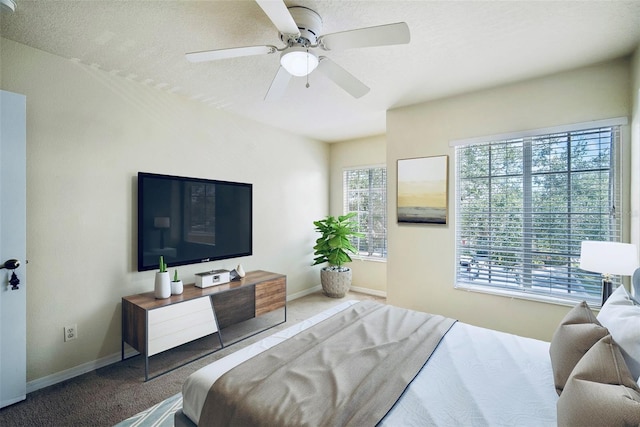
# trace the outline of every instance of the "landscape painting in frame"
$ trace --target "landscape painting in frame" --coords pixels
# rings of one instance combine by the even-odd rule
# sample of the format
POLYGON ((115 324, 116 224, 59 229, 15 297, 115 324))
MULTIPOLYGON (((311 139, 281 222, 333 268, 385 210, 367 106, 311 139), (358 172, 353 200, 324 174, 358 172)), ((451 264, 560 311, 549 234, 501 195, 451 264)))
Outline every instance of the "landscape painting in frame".
POLYGON ((398 160, 397 171, 398 176, 397 183, 397 214, 399 223, 447 224, 447 200, 448 156, 441 156, 398 160))

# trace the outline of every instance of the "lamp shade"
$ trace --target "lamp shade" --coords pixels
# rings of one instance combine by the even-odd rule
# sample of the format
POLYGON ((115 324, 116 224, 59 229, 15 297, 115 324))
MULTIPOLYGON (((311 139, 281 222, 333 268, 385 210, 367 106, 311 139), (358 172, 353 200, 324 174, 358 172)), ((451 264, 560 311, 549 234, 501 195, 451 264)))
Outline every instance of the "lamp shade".
POLYGON ((310 74, 318 65, 319 61, 317 57, 308 51, 308 49, 301 47, 293 47, 288 49, 281 54, 281 60, 280 60, 282 67, 286 69, 291 75, 299 77, 310 74))
POLYGON ((580 268, 584 270, 604 274, 631 276, 638 266, 638 255, 636 246, 632 244, 614 242, 596 241, 582 241, 581 248, 580 268))
POLYGON ((154 227, 157 228, 170 228, 170 217, 155 217, 154 220, 154 227))

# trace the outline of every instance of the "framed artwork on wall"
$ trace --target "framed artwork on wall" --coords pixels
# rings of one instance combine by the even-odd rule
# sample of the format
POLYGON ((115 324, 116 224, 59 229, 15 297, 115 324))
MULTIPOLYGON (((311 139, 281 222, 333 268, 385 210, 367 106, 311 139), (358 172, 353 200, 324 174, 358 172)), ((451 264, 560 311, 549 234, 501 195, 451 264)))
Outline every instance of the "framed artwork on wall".
POLYGON ((407 159, 398 159, 397 164, 397 223, 447 224, 448 212, 448 155, 407 159))

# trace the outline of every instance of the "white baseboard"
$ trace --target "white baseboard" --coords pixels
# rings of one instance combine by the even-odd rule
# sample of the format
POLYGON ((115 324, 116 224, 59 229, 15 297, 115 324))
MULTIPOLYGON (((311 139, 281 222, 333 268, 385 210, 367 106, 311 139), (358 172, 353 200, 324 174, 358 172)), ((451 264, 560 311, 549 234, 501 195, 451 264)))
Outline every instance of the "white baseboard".
MULTIPOLYGON (((97 360, 85 363, 66 370, 62 371, 34 380, 27 382, 26 387, 27 394, 72 378, 121 361, 121 351, 97 360)), ((140 353, 132 349, 130 349, 125 351, 125 358, 131 357, 140 353)))
POLYGON ((367 288, 358 287, 352 286, 351 289, 352 291, 365 294, 386 298, 388 294, 384 291, 375 290, 367 288))
MULTIPOLYGON (((384 291, 375 290, 367 288, 353 286, 349 289, 355 292, 386 298, 388 294, 384 291)), ((305 296, 322 290, 322 285, 318 285, 313 287, 297 293, 293 294, 287 296, 287 301, 291 301, 305 296)))
POLYGON ((287 295, 287 301, 291 301, 322 290, 322 289, 321 285, 318 285, 311 288, 292 294, 287 295))

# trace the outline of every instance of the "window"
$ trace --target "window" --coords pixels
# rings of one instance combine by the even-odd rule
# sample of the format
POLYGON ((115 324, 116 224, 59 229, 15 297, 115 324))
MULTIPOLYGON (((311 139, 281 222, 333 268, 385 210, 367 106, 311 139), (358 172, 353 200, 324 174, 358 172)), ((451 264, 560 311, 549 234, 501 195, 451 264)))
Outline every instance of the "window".
POLYGON ((386 190, 386 167, 369 167, 365 168, 348 169, 343 171, 343 213, 357 212, 357 220, 360 232, 366 234, 365 238, 353 238, 352 243, 358 250, 358 256, 365 258, 379 258, 386 259, 387 253, 387 237, 386 233, 387 217, 386 190))
POLYGON ((582 301, 599 304, 601 292, 601 275, 579 270, 580 242, 586 240, 620 241, 619 190, 615 161, 619 150, 619 125, 585 129, 574 129, 522 137, 515 137, 456 147, 456 240, 456 282, 460 287, 507 292, 525 296, 582 301))

